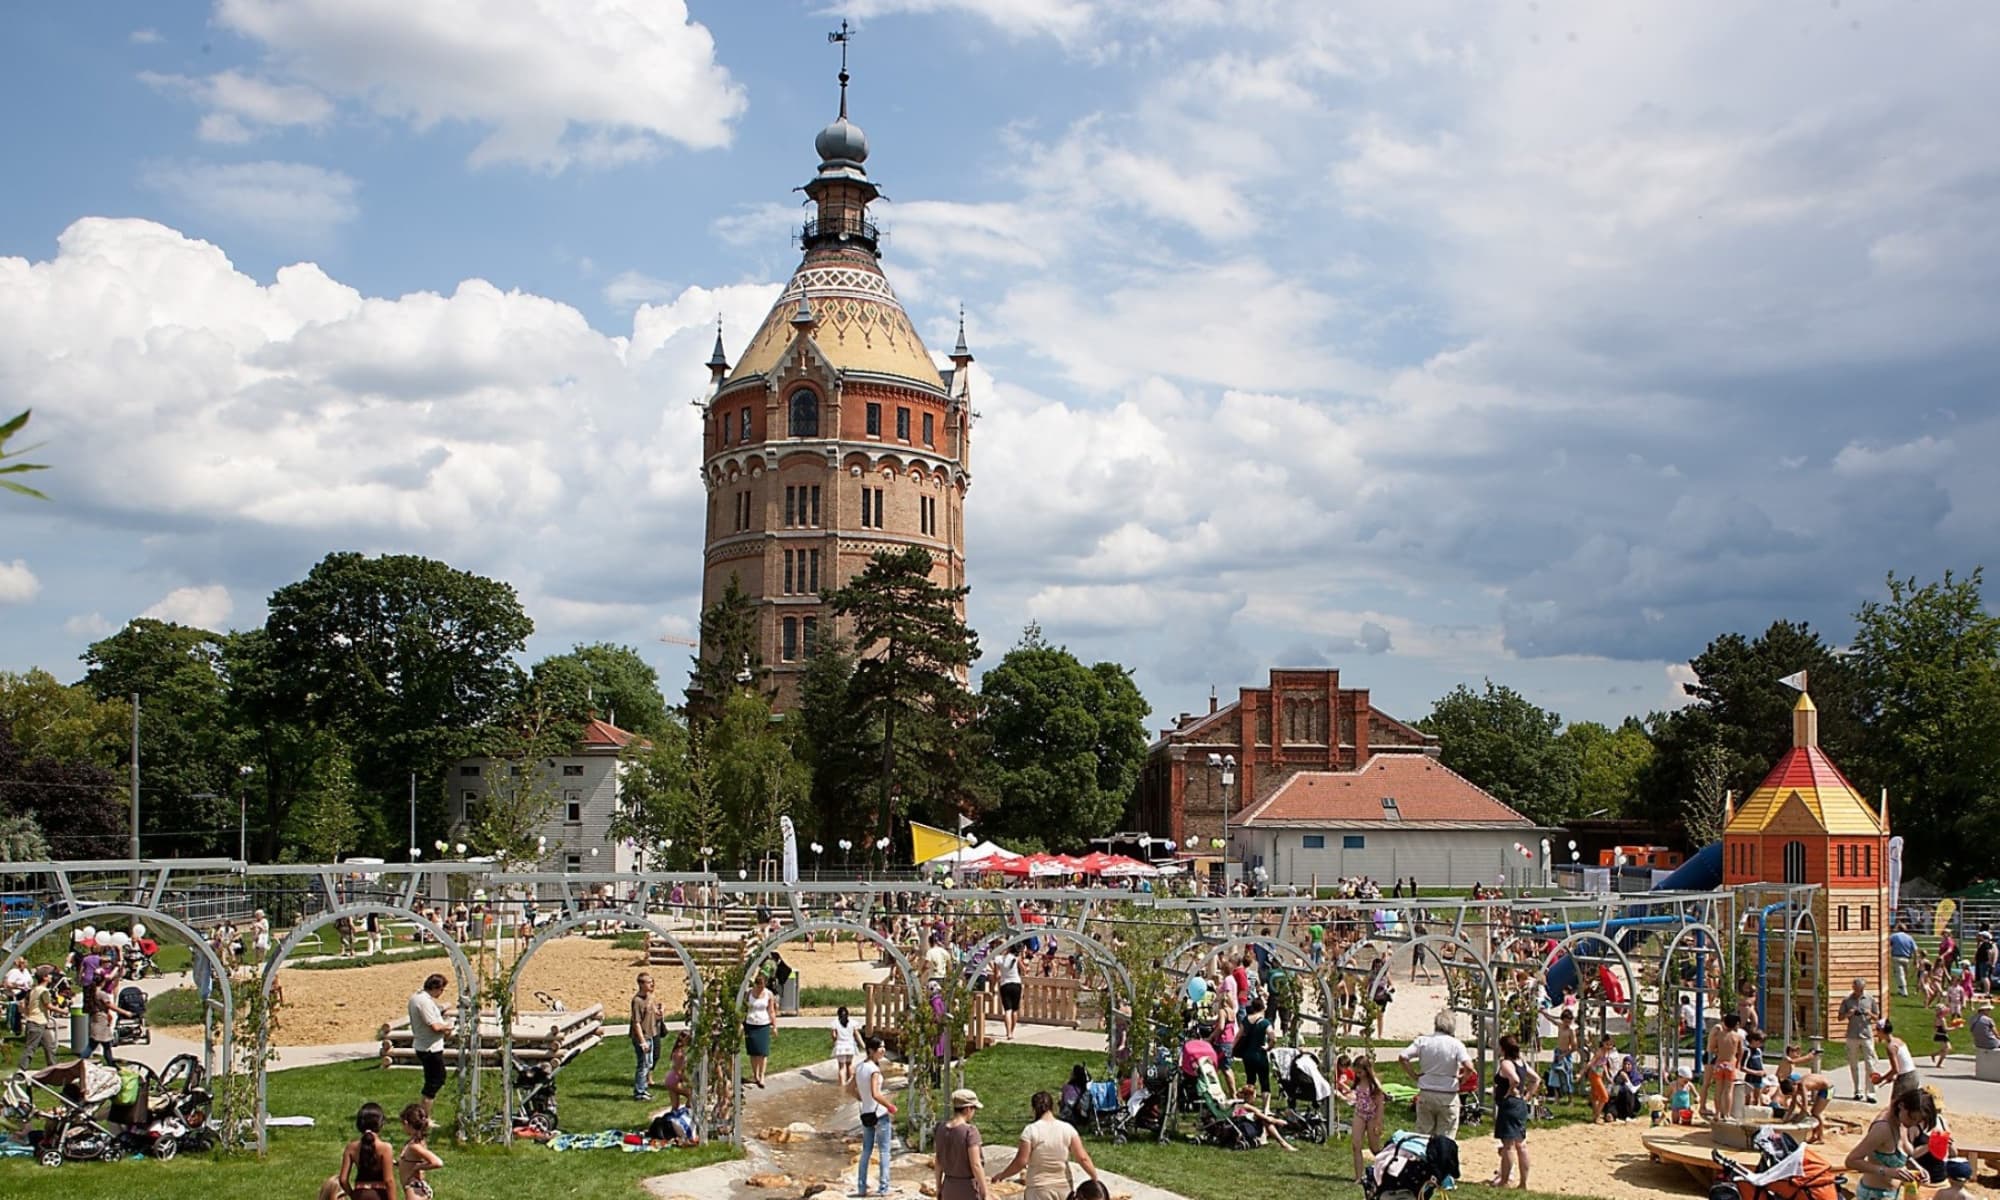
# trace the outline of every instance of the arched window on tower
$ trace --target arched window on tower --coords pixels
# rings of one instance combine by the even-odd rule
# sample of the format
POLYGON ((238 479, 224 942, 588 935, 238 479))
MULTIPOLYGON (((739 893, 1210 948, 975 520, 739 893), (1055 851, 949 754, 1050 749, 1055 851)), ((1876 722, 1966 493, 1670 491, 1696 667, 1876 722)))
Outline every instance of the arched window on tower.
POLYGON ((817 437, 819 422, 819 398, 810 388, 803 388, 793 394, 790 400, 789 421, 789 435, 793 437, 817 437))
POLYGON ((1786 884, 1806 884, 1806 845, 1799 841, 1785 843, 1783 850, 1783 879, 1786 884))

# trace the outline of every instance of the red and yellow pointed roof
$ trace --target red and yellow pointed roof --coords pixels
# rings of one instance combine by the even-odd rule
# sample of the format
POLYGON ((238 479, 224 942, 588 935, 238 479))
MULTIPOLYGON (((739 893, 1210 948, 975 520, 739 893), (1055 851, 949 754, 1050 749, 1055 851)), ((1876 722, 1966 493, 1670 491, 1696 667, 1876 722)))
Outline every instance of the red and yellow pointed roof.
POLYGON ((1802 693, 1793 711, 1794 746, 1784 754, 1757 788, 1729 815, 1725 835, 1752 836, 1768 833, 1820 833, 1838 836, 1879 836, 1887 832, 1883 820, 1819 746, 1817 740, 1817 709, 1809 695, 1802 693))

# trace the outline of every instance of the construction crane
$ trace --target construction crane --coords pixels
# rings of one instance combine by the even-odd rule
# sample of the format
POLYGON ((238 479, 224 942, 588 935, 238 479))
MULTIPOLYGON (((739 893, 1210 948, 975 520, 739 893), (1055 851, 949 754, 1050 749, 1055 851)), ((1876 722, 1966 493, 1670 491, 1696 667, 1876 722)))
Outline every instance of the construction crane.
POLYGON ((699 643, 693 640, 671 635, 661 635, 656 639, 663 643, 678 645, 698 649, 699 643))

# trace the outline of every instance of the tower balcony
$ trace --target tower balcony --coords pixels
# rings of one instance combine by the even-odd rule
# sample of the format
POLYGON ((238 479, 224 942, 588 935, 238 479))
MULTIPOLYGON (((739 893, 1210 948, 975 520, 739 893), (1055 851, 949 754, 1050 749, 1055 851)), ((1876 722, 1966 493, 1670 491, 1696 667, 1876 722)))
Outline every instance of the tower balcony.
POLYGON ((810 250, 823 245, 844 246, 859 246, 877 254, 883 236, 876 223, 864 216, 824 216, 806 220, 795 240, 802 249, 810 250))

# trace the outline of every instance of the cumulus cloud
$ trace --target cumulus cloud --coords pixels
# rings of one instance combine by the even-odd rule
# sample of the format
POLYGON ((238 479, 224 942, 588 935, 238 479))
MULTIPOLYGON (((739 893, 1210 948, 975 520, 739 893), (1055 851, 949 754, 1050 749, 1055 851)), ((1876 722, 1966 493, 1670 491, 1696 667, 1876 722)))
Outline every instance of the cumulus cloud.
POLYGON ((74 615, 64 620, 62 627, 65 633, 80 639, 94 640, 102 638, 113 632, 116 628, 101 612, 94 612, 74 615))
MULTIPOLYGON (((516 163, 553 171, 574 163, 609 164, 649 156, 668 141, 699 150, 725 145, 745 102, 743 91, 718 62, 709 30, 690 19, 684 0, 608 0, 586 5, 554 0, 435 0, 417 5, 388 0, 216 0, 216 22, 264 48, 266 86, 348 100, 426 131, 444 123, 463 123, 487 131, 472 156, 473 163, 516 163)), ((218 98, 211 113, 244 124, 258 118, 218 98)))
POLYGON ((0 561, 0 604, 21 604, 34 600, 42 591, 42 584, 25 560, 17 558, 11 561, 0 561))
POLYGON ((309 164, 265 161, 245 163, 173 163, 154 166, 142 177, 145 184, 181 209, 271 238, 291 238, 310 245, 322 242, 337 228, 358 216, 357 181, 343 172, 309 164))
POLYGON ((333 115, 333 104, 318 90, 308 86, 277 83, 232 69, 205 77, 143 72, 139 79, 163 91, 186 96, 207 109, 198 128, 198 136, 207 141, 222 143, 242 143, 267 130, 293 126, 320 127, 333 115))
POLYGON ((219 584, 176 588, 139 614, 143 617, 213 630, 222 630, 234 609, 234 603, 227 587, 219 584))

